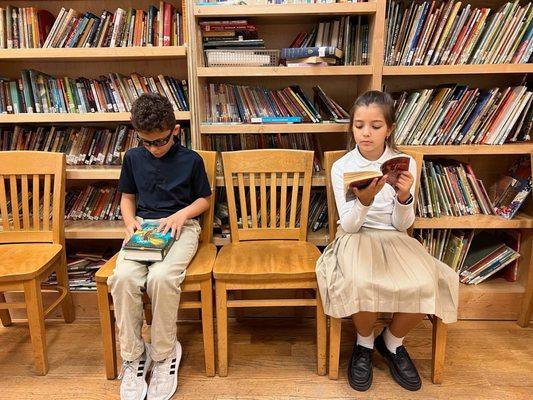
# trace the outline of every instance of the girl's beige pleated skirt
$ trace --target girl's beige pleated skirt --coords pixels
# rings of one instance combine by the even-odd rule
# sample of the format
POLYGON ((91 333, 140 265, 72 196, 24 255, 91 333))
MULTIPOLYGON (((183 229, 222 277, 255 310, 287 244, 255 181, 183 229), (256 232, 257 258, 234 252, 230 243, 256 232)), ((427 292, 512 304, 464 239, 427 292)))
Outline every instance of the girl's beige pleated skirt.
POLYGON ((449 266, 431 256, 420 242, 405 233, 394 230, 381 230, 362 227, 359 232, 351 234, 346 233, 339 227, 335 240, 329 244, 317 263, 316 271, 318 284, 326 314, 337 318, 346 317, 361 311, 376 312, 398 312, 432 314, 440 318, 446 323, 456 322, 457 317, 459 277, 449 266))

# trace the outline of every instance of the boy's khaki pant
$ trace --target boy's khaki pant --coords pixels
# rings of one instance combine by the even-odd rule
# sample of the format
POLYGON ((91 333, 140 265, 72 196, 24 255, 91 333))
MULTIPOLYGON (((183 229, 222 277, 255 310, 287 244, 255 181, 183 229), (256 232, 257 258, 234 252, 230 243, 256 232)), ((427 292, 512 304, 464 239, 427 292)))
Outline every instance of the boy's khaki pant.
MULTIPOLYGON (((162 262, 147 263, 125 260, 123 249, 119 254, 113 275, 108 278, 108 284, 111 288, 117 325, 119 330, 119 338, 121 355, 123 360, 132 361, 141 356, 145 348, 141 333, 143 322, 143 306, 141 289, 145 287, 152 304, 152 314, 151 337, 152 351, 151 356, 154 361, 161 361, 170 356, 175 346, 177 329, 177 316, 181 291, 180 286, 186 276, 186 269, 196 252, 201 228, 197 220, 188 220, 182 228, 179 238, 173 245, 162 262)), ((142 223, 143 219, 137 218, 142 223)))

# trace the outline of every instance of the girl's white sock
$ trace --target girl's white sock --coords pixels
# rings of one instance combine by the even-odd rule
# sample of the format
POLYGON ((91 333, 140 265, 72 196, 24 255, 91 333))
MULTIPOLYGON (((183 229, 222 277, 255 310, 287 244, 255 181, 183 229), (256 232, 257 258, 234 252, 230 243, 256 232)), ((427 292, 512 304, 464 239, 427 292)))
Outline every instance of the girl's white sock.
POLYGON ((367 348, 372 349, 374 348, 374 332, 373 332, 368 336, 363 336, 358 333, 357 334, 357 344, 367 348))
POLYGON ((386 328, 383 335, 384 340, 385 344, 389 351, 395 354, 396 354, 396 349, 400 346, 402 345, 404 337, 399 338, 395 336, 391 333, 389 328, 386 328))

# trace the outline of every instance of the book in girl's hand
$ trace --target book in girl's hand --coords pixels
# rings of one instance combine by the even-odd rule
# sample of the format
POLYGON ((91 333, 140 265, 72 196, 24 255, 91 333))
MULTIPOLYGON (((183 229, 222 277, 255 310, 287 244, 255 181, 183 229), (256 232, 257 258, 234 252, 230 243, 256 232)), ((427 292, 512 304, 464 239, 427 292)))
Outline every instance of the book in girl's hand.
POLYGON ((136 231, 124 247, 125 254, 124 257, 127 260, 154 262, 163 260, 174 242, 174 237, 172 237, 170 231, 165 234, 157 231, 160 223, 154 222, 145 222, 141 224, 141 229, 136 231))
POLYGON ((387 175, 387 183, 394 187, 395 187, 399 176, 402 172, 409 170, 410 158, 406 156, 399 156, 397 157, 393 157, 382 164, 380 171, 362 171, 345 173, 343 178, 346 197, 346 201, 355 200, 356 196, 353 192, 353 188, 363 189, 369 185, 376 178, 380 178, 383 176, 387 175))

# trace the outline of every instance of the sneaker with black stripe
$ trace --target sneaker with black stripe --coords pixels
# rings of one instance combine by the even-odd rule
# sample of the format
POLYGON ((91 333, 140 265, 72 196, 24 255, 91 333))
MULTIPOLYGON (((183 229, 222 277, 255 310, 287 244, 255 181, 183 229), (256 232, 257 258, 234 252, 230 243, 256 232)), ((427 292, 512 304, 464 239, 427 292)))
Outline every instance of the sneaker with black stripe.
POLYGON ((178 369, 182 354, 182 349, 181 345, 177 340, 174 353, 166 359, 160 362, 155 362, 151 375, 148 391, 148 400, 169 400, 176 391, 178 382, 178 369))
POLYGON ((150 357, 147 345, 145 345, 145 351, 140 357, 133 361, 123 361, 122 370, 118 378, 121 380, 120 393, 120 400, 144 400, 147 394, 148 388, 146 380, 146 376, 152 361, 150 357))

